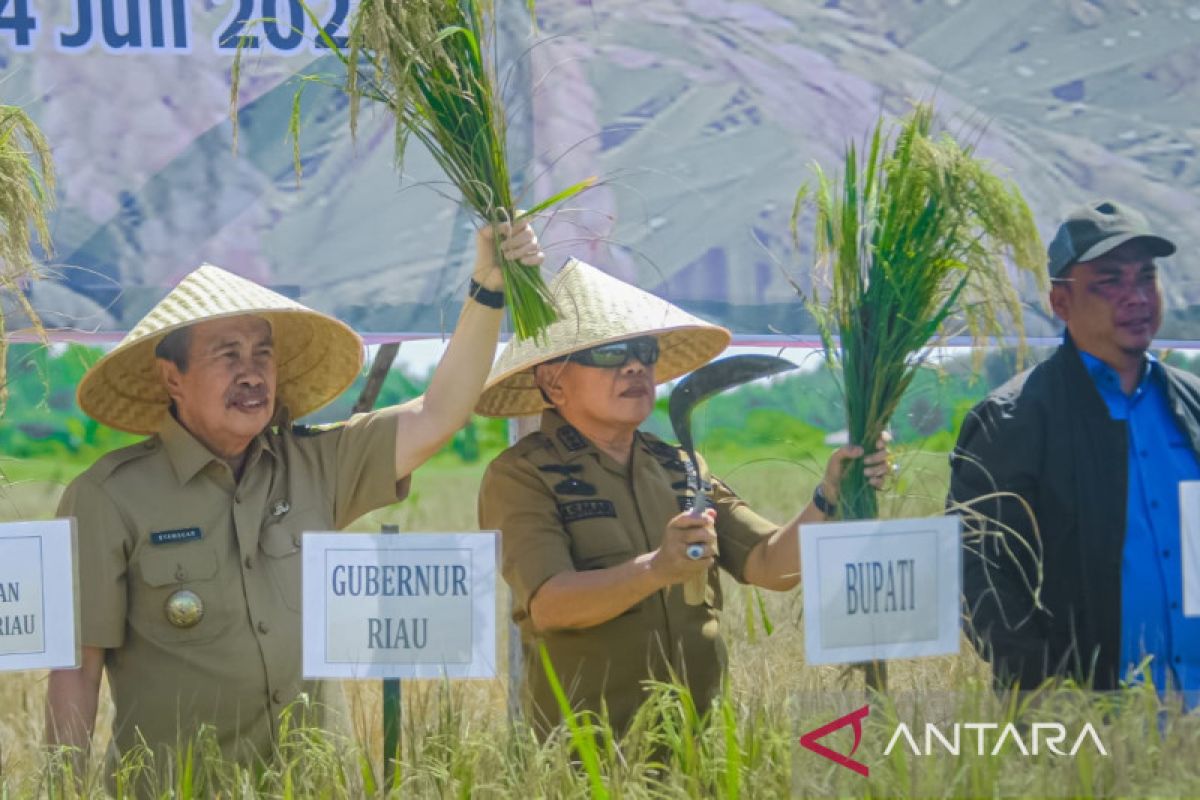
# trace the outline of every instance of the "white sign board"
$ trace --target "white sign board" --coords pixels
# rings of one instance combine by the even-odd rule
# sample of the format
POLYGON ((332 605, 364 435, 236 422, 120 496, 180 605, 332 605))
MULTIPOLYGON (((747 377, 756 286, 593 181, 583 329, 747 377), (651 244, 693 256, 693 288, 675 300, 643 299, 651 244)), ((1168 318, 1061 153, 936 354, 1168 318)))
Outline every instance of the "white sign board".
POLYGON ((806 649, 806 658, 809 664, 829 664, 896 659, 957 653, 959 649, 961 578, 960 521, 957 515, 922 519, 876 520, 803 525, 800 529, 806 649))
POLYGON ((0 523, 0 671, 77 668, 80 664, 75 528, 73 518, 47 521, 0 523))
POLYGON ((1200 481, 1183 481, 1179 483, 1180 499, 1180 512, 1182 579, 1184 616, 1189 617, 1200 616, 1200 481))
POLYGON ((306 533, 303 540, 303 670, 306 678, 491 678, 496 676, 496 536, 495 532, 374 534, 306 533))

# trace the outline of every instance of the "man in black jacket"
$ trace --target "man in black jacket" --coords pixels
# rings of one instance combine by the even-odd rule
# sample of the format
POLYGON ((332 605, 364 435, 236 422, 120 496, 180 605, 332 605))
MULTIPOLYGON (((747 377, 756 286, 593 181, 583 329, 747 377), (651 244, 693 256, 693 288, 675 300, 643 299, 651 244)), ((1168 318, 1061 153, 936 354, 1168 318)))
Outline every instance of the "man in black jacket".
POLYGON ((1155 684, 1200 691, 1200 620, 1182 617, 1178 482, 1200 478, 1200 379, 1158 361, 1147 351, 1161 322, 1161 297, 1153 258, 1173 254, 1174 244, 1151 233, 1140 214, 1111 202, 1101 202, 1073 211, 1048 247, 1052 308, 1067 326, 1063 344, 1047 361, 1009 381, 972 410, 965 420, 951 462, 950 504, 961 510, 969 533, 964 554, 964 585, 971 636, 983 656, 991 660, 998 684, 1032 689, 1051 675, 1071 675, 1098 689, 1113 689, 1147 657, 1155 684))

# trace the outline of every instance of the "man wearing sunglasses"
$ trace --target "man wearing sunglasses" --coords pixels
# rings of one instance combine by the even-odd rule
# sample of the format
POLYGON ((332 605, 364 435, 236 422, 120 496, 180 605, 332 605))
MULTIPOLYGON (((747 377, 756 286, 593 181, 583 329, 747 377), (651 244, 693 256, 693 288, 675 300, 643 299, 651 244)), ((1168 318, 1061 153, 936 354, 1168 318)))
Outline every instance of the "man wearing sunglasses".
POLYGON ((657 361, 660 353, 657 339, 651 335, 599 345, 548 360, 544 364, 560 364, 568 362, 586 366, 604 368, 618 368, 626 366, 631 360, 636 360, 645 366, 653 366, 657 361))
MULTIPOLYGON (((798 524, 824 520, 847 462, 862 455, 861 447, 843 447, 831 457, 818 494, 791 523, 781 526, 758 515, 700 463, 700 476, 711 505, 703 515, 691 514, 693 493, 687 457, 680 449, 638 429, 655 408, 655 386, 695 370, 726 348, 730 333, 580 262, 572 260, 550 285, 562 318, 538 341, 510 342, 495 365, 476 410, 488 416, 518 416, 541 413, 541 428, 493 460, 482 482, 479 504, 481 527, 501 530, 501 569, 512 592, 512 616, 522 631, 524 695, 528 718, 542 734, 562 719, 537 649, 544 644, 560 682, 575 708, 606 713, 615 731, 625 730, 643 701, 647 680, 685 683, 701 711, 717 696, 727 658, 720 632, 721 589, 716 566, 740 581, 779 591, 793 588, 799 581, 798 524), (703 603, 688 605, 681 585, 696 577, 707 578, 703 603)), ((866 475, 879 487, 888 469, 886 450, 866 458, 866 475)))
POLYGON ((1151 232, 1145 219, 1133 210, 1105 200, 1074 210, 1062 224, 1049 247, 1050 304, 1066 328, 1063 343, 1048 360, 999 388, 965 418, 952 461, 950 502, 970 505, 978 515, 967 518, 967 526, 984 534, 964 550, 964 589, 976 645, 992 661, 997 682, 1033 690, 1049 676, 1069 675, 1100 690, 1116 689, 1148 656, 1155 686, 1187 690, 1186 701, 1194 706, 1200 696, 1200 620, 1182 617, 1179 481, 1200 479, 1200 382, 1192 375, 1156 360, 1149 351, 1163 315, 1155 258, 1173 255, 1175 244, 1151 232))

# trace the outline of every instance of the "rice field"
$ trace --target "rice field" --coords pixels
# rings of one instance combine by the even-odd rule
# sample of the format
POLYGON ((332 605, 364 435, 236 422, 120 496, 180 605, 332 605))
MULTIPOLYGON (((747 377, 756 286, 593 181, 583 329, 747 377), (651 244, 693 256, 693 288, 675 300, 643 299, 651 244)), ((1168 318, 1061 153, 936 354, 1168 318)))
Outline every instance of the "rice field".
MULTIPOLYGON (((400 761, 390 791, 383 785, 382 702, 379 682, 345 683, 352 717, 348 737, 290 725, 282 737, 282 754, 276 762, 250 769, 221 761, 210 736, 196 731, 193 748, 163 762, 144 752, 129 755, 118 772, 117 793, 185 797, 515 797, 577 797, 666 798, 815 796, 908 797, 1017 796, 1200 796, 1200 714, 1184 715, 1144 687, 1102 697, 1067 686, 1024 697, 998 698, 989 690, 990 670, 964 646, 959 656, 891 663, 887 696, 868 695, 859 670, 805 665, 800 594, 762 594, 773 632, 768 635, 751 591, 730 584, 724 620, 732 668, 724 700, 704 719, 674 687, 656 687, 643 717, 620 743, 596 720, 580 719, 580 748, 565 728, 540 746, 529 728, 509 715, 504 681, 404 682, 400 761), (907 722, 922 750, 924 723, 931 720, 948 732, 954 722, 1015 723, 1027 743, 1034 723, 1065 725, 1070 746, 1085 723, 1091 724, 1108 755, 1086 743, 1073 758, 1047 751, 1027 757, 1011 738, 992 756, 996 731, 977 749, 974 733, 964 733, 960 755, 917 755, 903 742, 884 753, 899 721, 907 722), (870 769, 865 777, 798 746, 799 735, 869 703, 856 758, 870 769)), ((111 710, 104 697, 93 754, 84 775, 76 782, 66 760, 41 749, 44 673, 0 674, 0 790, 4 796, 105 797, 103 759, 111 710)), ((354 529, 368 531, 390 522, 412 532, 473 528, 473 498, 481 469, 474 467, 418 473, 410 501, 359 520, 354 529)), ((746 499, 770 517, 781 518, 792 512, 795 498, 807 497, 819 473, 816 464, 773 459, 715 466, 746 499)), ((939 512, 946 479, 944 454, 899 454, 904 467, 897 490, 883 501, 887 515, 919 515, 939 512)), ((4 490, 0 519, 51 514, 61 484, 31 476, 4 490)), ((852 728, 844 727, 821 742, 843 754, 853 749, 852 728)))

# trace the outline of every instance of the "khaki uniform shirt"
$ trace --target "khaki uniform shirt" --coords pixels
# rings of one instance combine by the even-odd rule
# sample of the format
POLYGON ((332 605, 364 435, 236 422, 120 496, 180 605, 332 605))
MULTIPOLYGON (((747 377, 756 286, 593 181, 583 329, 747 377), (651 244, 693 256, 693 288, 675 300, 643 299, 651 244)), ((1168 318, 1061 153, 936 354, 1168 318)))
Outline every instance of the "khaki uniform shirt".
POLYGON ((251 443, 239 483, 226 465, 170 417, 160 433, 136 445, 107 454, 67 487, 58 514, 78 518, 83 645, 106 649, 105 664, 115 706, 113 741, 120 752, 134 746, 140 734, 152 748, 188 740, 204 723, 214 726, 225 756, 246 759, 270 755, 279 713, 304 692, 320 703, 321 686, 301 679, 301 533, 340 529, 366 512, 404 498, 409 480, 395 481, 396 413, 388 408, 325 430, 298 428, 267 429, 251 443), (181 589, 193 591, 203 603, 203 616, 192 627, 180 627, 167 620, 166 605, 181 589))
MULTIPOLYGON (((717 570, 710 572, 705 604, 693 607, 685 603, 681 585, 657 592, 611 620, 586 629, 535 632, 529 616, 530 600, 543 583, 558 573, 612 567, 658 548, 668 521, 693 503, 685 453, 644 432, 636 434, 629 465, 617 464, 553 411, 546 411, 539 431, 526 437, 492 461, 483 479, 479 504, 481 528, 501 530, 502 573, 513 593, 513 620, 521 627, 525 664, 525 698, 531 722, 543 731, 562 719, 539 660, 538 644, 544 642, 560 681, 575 707, 599 712, 603 703, 616 730, 625 728, 643 699, 643 681, 679 679, 687 684, 702 709, 717 695, 727 658, 718 623, 722 602, 717 570)), ((748 552, 779 527, 757 515, 721 482, 711 478, 701 463, 701 476, 711 487, 710 498, 717 512, 718 564, 741 582, 748 552)))

